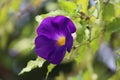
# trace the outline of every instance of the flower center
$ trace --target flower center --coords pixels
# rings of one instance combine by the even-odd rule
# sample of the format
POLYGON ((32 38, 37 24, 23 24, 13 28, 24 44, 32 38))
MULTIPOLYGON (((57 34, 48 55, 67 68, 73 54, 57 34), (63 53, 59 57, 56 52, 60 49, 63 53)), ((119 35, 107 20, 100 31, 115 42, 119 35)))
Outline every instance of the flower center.
POLYGON ((65 45, 66 38, 64 37, 66 36, 62 36, 58 38, 57 43, 60 47, 61 46, 65 45))

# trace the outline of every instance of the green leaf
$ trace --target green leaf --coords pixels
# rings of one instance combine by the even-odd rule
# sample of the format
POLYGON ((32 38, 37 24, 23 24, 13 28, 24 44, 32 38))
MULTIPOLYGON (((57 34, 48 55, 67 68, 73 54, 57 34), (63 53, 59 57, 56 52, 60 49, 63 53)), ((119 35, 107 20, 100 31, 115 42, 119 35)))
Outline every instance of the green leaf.
POLYGON ((112 21, 113 20, 115 16, 115 12, 114 5, 110 3, 106 4, 108 5, 104 5, 106 6, 104 7, 102 15, 104 20, 107 21, 112 21))
POLYGON ((84 72, 83 79, 84 80, 91 80, 92 79, 91 75, 92 76, 91 72, 87 70, 84 72))
POLYGON ((88 4, 89 0, 76 0, 78 5, 82 5, 82 10, 81 11, 87 14, 88 10, 87 12, 88 6, 88 4))
POLYGON ((52 64, 51 64, 47 67, 48 69, 46 77, 47 78, 49 74, 56 65, 52 64))
POLYGON ((116 17, 119 17, 120 15, 120 3, 113 4, 115 5, 115 13, 116 17))
POLYGON ((77 5, 73 2, 72 1, 60 0, 59 4, 61 8, 62 9, 66 11, 67 12, 74 12, 77 7, 77 5))
POLYGON ((76 32, 77 34, 77 38, 75 39, 79 42, 80 42, 84 39, 85 35, 85 30, 86 22, 84 22, 82 26, 80 23, 76 23, 77 28, 76 26, 77 30, 76 32))
POLYGON ((90 44, 91 50, 92 48, 93 53, 97 53, 96 52, 100 44, 100 40, 101 39, 97 38, 93 40, 92 41, 90 44))
POLYGON ((6 7, 1 8, 0 15, 0 25, 5 23, 7 21, 8 17, 7 15, 8 15, 9 6, 4 6, 6 7))
POLYGON ((112 32, 119 31, 120 29, 120 18, 117 18, 112 21, 112 22, 107 25, 107 31, 112 32))
POLYGON ((26 72, 29 72, 34 69, 38 67, 40 67, 38 68, 42 67, 43 63, 46 61, 44 60, 43 59, 38 57, 36 60, 31 60, 28 62, 26 67, 22 69, 22 71, 17 75, 20 75, 26 72))
POLYGON ((41 23, 42 20, 47 17, 59 15, 66 15, 66 12, 63 10, 54 10, 56 11, 52 11, 46 14, 38 15, 35 17, 35 20, 39 23, 41 23))
POLYGON ((40 15, 37 15, 35 18, 35 19, 38 23, 42 23, 41 22, 43 19, 44 18, 40 15))
POLYGON ((88 50, 87 44, 83 44, 85 45, 80 45, 82 46, 78 47, 78 53, 76 58, 75 59, 77 63, 82 62, 88 50))
POLYGON ((93 13, 93 15, 96 19, 98 16, 98 10, 96 8, 93 13))

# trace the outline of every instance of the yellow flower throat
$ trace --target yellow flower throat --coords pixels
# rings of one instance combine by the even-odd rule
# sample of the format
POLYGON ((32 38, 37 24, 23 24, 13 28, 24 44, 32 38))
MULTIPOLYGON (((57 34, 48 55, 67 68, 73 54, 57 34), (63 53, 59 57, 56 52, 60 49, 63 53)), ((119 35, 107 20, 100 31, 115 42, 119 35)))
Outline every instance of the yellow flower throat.
POLYGON ((65 45, 66 38, 64 37, 66 36, 62 36, 58 38, 57 43, 60 47, 61 46, 65 45))

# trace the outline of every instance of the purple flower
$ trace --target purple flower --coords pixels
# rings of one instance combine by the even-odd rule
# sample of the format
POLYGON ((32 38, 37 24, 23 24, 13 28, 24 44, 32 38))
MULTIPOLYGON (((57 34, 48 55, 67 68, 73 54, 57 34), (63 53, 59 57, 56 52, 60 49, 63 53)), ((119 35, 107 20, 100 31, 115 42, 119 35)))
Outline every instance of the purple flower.
POLYGON ((71 49, 73 44, 73 38, 71 34, 75 32, 76 30, 75 26, 72 21, 68 18, 64 16, 58 15, 60 16, 52 17, 48 17, 43 20, 37 29, 37 33, 38 35, 35 40, 35 50, 38 56, 39 56, 45 59, 51 63, 55 64, 59 64, 61 62, 65 55, 66 51, 70 52, 71 49))

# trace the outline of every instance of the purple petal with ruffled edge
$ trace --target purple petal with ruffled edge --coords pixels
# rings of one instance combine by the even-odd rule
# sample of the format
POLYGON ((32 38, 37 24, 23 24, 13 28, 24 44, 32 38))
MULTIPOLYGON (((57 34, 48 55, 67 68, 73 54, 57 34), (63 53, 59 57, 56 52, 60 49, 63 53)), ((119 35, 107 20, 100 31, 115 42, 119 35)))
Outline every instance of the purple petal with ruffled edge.
POLYGON ((76 30, 76 28, 72 21, 68 18, 64 16, 60 15, 58 16, 57 16, 53 19, 52 23, 53 21, 53 25, 57 26, 57 28, 62 30, 68 26, 71 33, 74 33, 76 30))
POLYGON ((37 29, 37 33, 38 35, 42 35, 46 36, 50 39, 53 39, 53 36, 56 36, 58 32, 53 26, 51 23, 51 21, 52 21, 54 17, 48 17, 44 19, 41 23, 37 29))
POLYGON ((70 30, 71 33, 74 33, 76 30, 76 28, 72 21, 69 19, 68 20, 68 26, 70 30))
POLYGON ((54 24, 54 27, 60 30, 64 30, 67 26, 67 17, 61 16, 58 16, 54 17, 54 19, 52 21, 53 26, 54 24))
MULTIPOLYGON (((55 40, 57 36, 62 35, 66 36, 67 32, 66 34, 67 29, 66 28, 68 27, 64 26, 64 29, 59 28, 59 27, 56 22, 55 24, 51 23, 55 20, 55 17, 48 17, 46 18, 45 18, 37 29, 37 34, 39 35, 43 35, 49 38, 50 39, 54 39, 55 40), (54 36, 54 37, 53 38, 53 36, 54 36)), ((57 19, 56 20, 57 22, 57 19)), ((64 20, 63 19, 63 21, 64 21, 64 20)))
POLYGON ((36 44, 35 50, 38 55, 39 56, 45 59, 54 64, 59 64, 62 60, 66 52, 66 47, 64 46, 61 47, 56 45, 56 41, 46 38, 48 37, 42 36, 38 36, 35 40, 35 46, 36 44))
POLYGON ((45 33, 40 31, 43 30, 46 32, 49 32, 47 33, 54 31, 50 29, 54 29, 52 25, 51 26, 51 21, 52 21, 54 17, 48 17, 44 19, 39 26, 36 31, 37 31, 37 34, 40 35, 43 33, 45 33))

